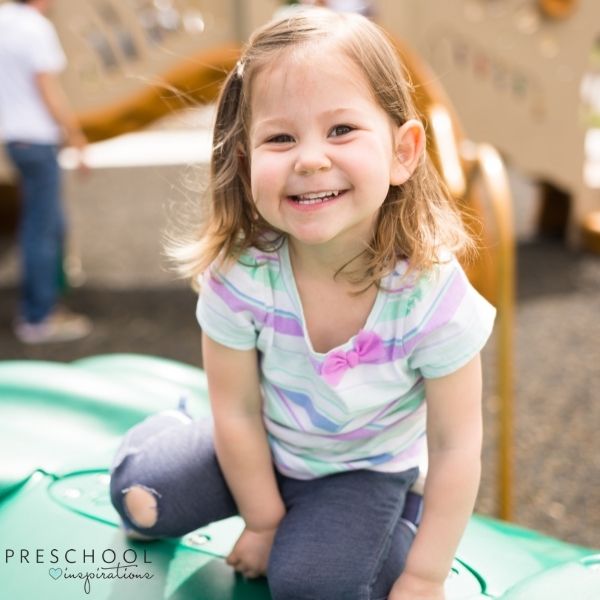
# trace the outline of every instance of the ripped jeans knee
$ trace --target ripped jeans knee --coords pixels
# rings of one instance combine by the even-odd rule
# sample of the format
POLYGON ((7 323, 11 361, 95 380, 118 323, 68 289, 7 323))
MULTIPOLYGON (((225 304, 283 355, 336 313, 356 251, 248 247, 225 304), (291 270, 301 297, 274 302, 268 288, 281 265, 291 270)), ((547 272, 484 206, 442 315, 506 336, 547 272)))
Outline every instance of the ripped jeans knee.
POLYGON ((159 516, 159 504, 162 494, 158 491, 159 485, 155 485, 156 473, 152 467, 156 465, 156 456, 147 456, 146 446, 151 441, 155 441, 160 434, 171 427, 190 421, 189 417, 175 411, 165 411, 156 415, 151 416, 129 430, 123 439, 111 466, 110 494, 112 503, 120 516, 126 529, 145 533, 152 529, 152 536, 160 536, 161 532, 155 529, 159 516))
POLYGON ((112 503, 119 515, 126 529, 146 533, 155 527, 158 520, 159 508, 158 504, 162 496, 160 492, 148 485, 133 479, 131 474, 126 473, 122 468, 129 457, 125 457, 111 472, 110 493, 112 503))
POLYGON ((110 494, 111 500, 126 529, 154 538, 179 537, 207 524, 237 514, 237 507, 225 481, 217 461, 212 440, 212 422, 208 419, 195 421, 185 420, 161 413, 148 418, 127 432, 116 453, 111 469, 110 494))
POLYGON ((148 529, 155 526, 158 518, 158 499, 162 496, 155 490, 143 485, 138 484, 126 489, 122 490, 124 508, 129 520, 136 529, 148 529))

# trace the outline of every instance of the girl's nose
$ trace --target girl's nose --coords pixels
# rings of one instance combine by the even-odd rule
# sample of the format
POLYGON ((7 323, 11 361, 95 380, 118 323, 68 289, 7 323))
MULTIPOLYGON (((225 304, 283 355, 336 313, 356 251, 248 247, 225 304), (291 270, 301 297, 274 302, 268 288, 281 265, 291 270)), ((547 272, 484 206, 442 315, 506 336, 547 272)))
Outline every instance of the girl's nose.
POLYGON ((321 146, 317 144, 311 144, 299 148, 299 152, 294 165, 294 171, 298 174, 307 175, 332 168, 331 167, 331 162, 321 146))

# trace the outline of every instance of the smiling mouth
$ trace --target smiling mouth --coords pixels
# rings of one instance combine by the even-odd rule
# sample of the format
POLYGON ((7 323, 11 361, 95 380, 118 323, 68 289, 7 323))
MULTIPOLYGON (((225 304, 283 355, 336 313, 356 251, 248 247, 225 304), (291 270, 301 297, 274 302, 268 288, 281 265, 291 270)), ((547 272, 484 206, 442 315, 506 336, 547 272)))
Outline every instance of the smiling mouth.
POLYGON ((346 192, 346 190, 332 190, 328 191, 324 191, 307 193, 299 195, 293 195, 287 197, 298 204, 304 205, 319 204, 327 202, 337 198, 346 192))

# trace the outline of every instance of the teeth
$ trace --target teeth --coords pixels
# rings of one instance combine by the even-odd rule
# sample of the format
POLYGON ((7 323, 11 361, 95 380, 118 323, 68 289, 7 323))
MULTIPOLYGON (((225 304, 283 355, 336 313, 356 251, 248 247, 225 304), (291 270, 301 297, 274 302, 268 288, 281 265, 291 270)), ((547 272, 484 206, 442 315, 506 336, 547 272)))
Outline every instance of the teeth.
POLYGON ((339 189, 334 191, 330 191, 309 193, 293 196, 294 199, 303 204, 313 204, 321 202, 328 198, 338 196, 340 193, 339 189))
POLYGON ((320 199, 332 196, 337 196, 339 193, 339 191, 326 191, 324 192, 317 192, 304 194, 297 196, 299 199, 304 200, 320 199))

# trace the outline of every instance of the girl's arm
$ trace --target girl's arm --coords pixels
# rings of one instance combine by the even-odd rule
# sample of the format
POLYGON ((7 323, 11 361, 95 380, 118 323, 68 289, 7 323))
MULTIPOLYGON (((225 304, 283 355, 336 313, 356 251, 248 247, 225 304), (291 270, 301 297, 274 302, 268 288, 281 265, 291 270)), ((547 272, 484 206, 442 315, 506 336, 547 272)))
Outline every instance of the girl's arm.
POLYGON ((241 351, 228 348, 216 342, 203 333, 203 362, 207 377, 214 422, 215 451, 222 471, 248 529, 254 532, 273 531, 285 515, 285 508, 277 487, 272 460, 262 417, 262 400, 259 383, 258 359, 256 350, 241 351))
POLYGON ((404 572, 396 582, 390 594, 390 600, 440 600, 444 598, 443 586, 450 569, 456 549, 473 509, 480 479, 482 431, 481 412, 481 367, 479 354, 466 365, 450 375, 436 379, 426 380, 427 427, 429 466, 424 495, 424 513, 418 532, 407 558, 404 572))

